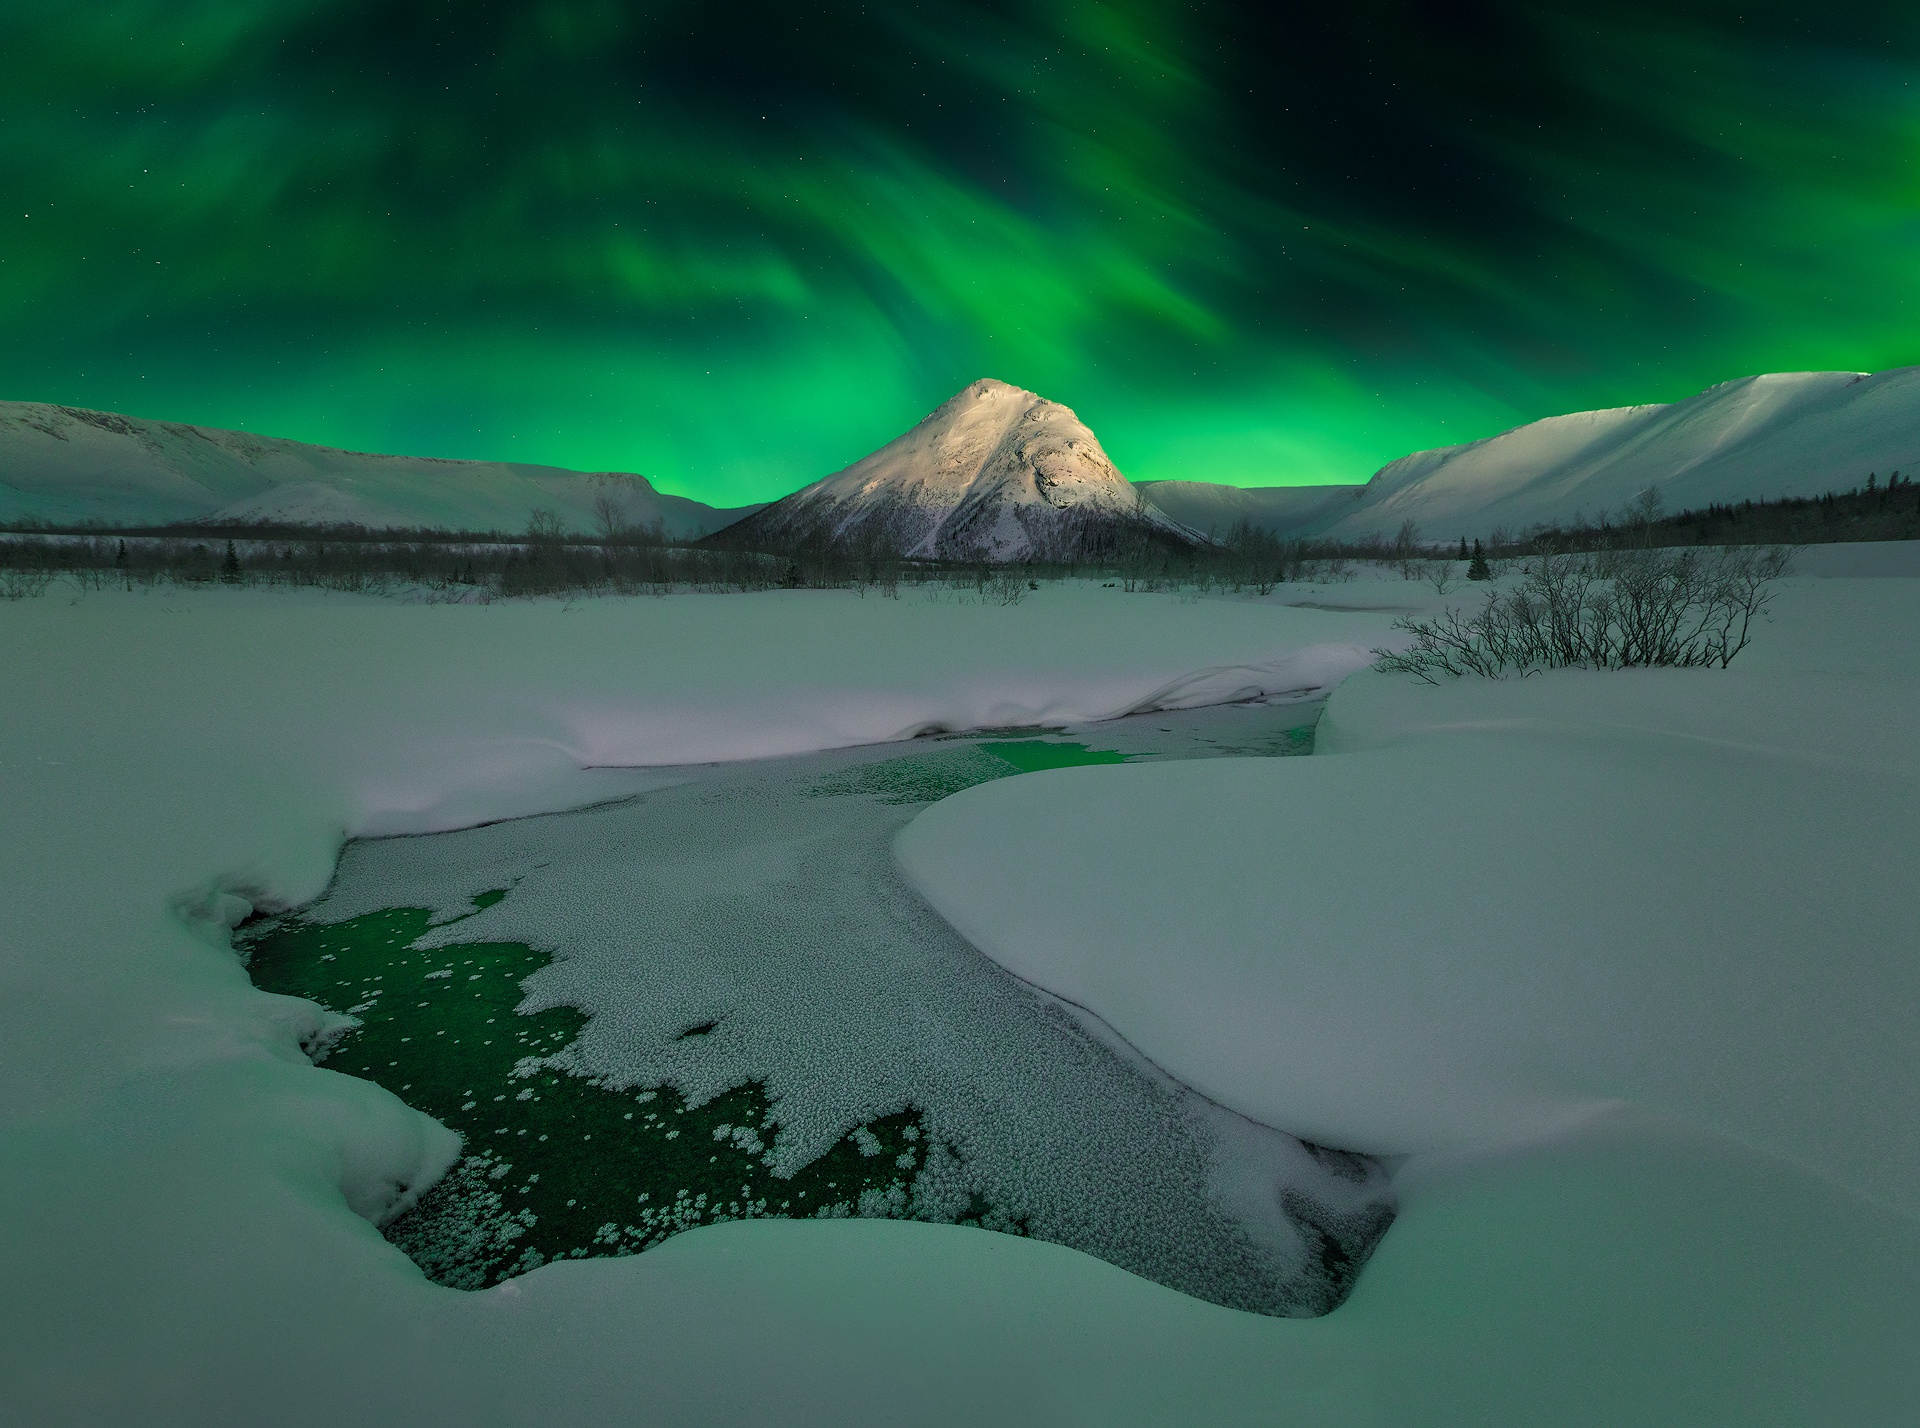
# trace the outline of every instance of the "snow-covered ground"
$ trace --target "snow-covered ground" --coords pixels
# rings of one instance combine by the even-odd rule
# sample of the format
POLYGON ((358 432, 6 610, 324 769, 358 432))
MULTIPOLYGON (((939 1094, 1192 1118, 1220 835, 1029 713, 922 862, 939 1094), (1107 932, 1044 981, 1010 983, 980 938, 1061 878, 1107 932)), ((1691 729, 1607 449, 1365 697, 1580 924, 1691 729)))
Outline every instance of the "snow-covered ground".
MULTIPOLYGON (((1591 1326, 1621 1357, 1619 1380, 1543 1397, 1540 1421, 1648 1421, 1664 1407, 1630 1365, 1677 1350, 1754 1388, 1695 1421, 1877 1421, 1920 1382, 1920 902, 1910 894, 1920 807, 1920 581, 1866 577, 1790 580, 1769 626, 1729 671, 1582 672, 1428 686, 1403 676, 1356 674, 1330 700, 1313 759, 1062 770, 959 794, 921 814, 897 845, 908 875, 969 940, 1018 974, 1092 1009, 1173 1074, 1240 1112, 1332 1144, 1414 1158, 1400 1180, 1416 1226, 1426 1195, 1457 1196, 1466 1173, 1523 1199, 1526 1176, 1544 1172, 1565 1203, 1556 1234, 1579 1242, 1607 1231, 1581 1202, 1629 1164, 1669 1182, 1641 1208, 1640 1234, 1666 1238, 1676 1280, 1635 1310, 1680 1339, 1657 1350, 1638 1323, 1591 1326), (1682 1243, 1705 1175, 1740 1183, 1701 1242, 1682 1243), (1787 1233, 1775 1213, 1783 1194, 1819 1218, 1787 1233), (1674 1294, 1696 1305, 1686 1325, 1662 1317, 1674 1294), (1779 1287, 1755 1300, 1756 1275, 1779 1287)), ((1642 1299, 1650 1266, 1621 1259, 1568 1293, 1642 1299)), ((1827 548, 1818 562, 1830 576, 1897 563, 1900 549, 1827 548)), ((1394 1270, 1375 1264, 1360 1291, 1381 1307, 1394 1270)), ((1551 1319, 1568 1306, 1556 1295, 1537 1308, 1551 1319)), ((1552 1217, 1545 1199, 1519 1213, 1552 1217)))
POLYGON ((480 1295, 433 1287, 363 1219, 445 1159, 444 1134, 374 1086, 308 1065, 295 1044, 311 1014, 253 989, 223 939, 247 900, 298 903, 320 892, 347 833, 449 827, 639 788, 660 775, 595 768, 769 755, 976 725, 1055 721, 1329 683, 1362 665, 1398 609, 1439 599, 1427 585, 1284 586, 1268 601, 1200 600, 1055 586, 1011 607, 827 592, 455 608, 277 591, 105 594, 1 604, 0 1095, 7 1152, 0 1202, 9 1291, 0 1319, 0 1418, 27 1423, 490 1422, 1899 1423, 1919 1390, 1920 1242, 1913 1205, 1911 900, 1920 581, 1794 580, 1762 638, 1727 674, 1564 676, 1428 691, 1363 674, 1335 695, 1324 757, 1030 773, 938 804, 904 835, 904 864, 978 946, 1095 1009, 1228 1102, 1301 1113, 1416 1155, 1399 1176, 1404 1209, 1346 1306, 1322 1321, 1275 1320, 1211 1307, 1057 1246, 951 1227, 884 1222, 743 1222, 695 1231, 637 1258, 561 1263, 480 1295), (1688 868, 1732 879, 1670 906, 1688 868), (1502 891, 1473 902, 1441 876, 1449 870, 1502 891), (1275 960, 1318 939, 1289 986, 1275 960), (1583 909, 1628 940, 1596 939, 1583 909))

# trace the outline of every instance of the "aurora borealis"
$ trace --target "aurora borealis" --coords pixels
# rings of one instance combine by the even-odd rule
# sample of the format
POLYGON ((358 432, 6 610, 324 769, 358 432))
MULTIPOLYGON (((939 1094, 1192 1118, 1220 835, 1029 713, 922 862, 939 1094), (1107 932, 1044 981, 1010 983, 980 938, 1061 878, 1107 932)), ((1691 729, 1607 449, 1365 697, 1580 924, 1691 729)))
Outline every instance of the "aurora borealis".
POLYGON ((1920 359, 1920 9, 1907 4, 1493 3, 1210 4, 1149 0, 827 4, 452 0, 13 0, 0 10, 0 396, 89 406, 367 449, 641 471, 665 488, 723 505, 776 496, 865 454, 973 378, 996 375, 1074 406, 1129 476, 1265 484, 1359 480, 1390 458, 1569 409, 1676 398, 1755 370, 1892 367, 1920 359))

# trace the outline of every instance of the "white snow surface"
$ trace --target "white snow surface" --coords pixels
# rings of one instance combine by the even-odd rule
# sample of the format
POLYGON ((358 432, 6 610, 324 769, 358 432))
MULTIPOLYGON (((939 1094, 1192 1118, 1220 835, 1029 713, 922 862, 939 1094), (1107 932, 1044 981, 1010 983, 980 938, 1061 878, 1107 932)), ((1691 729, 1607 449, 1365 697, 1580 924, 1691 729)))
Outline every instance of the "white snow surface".
POLYGON ((1245 1114, 1318 1141, 1384 1154, 1457 1149, 1539 1132, 1611 1101, 1630 1101, 1790 1157, 1910 1213, 1920 1213, 1920 958, 1920 902, 1904 890, 1920 827, 1920 581, 1796 580, 1774 625, 1728 671, 1556 671, 1524 679, 1423 682, 1369 671, 1342 684, 1321 720, 1314 758, 1077 769, 971 790, 930 808, 900 837, 899 856, 916 883, 970 940, 1022 976, 1093 1009, 1175 1075, 1245 1114), (1108 831, 1145 825, 1161 834, 1151 847, 1108 831))
POLYGON ((540 465, 367 454, 237 432, 36 403, 0 402, 0 522, 33 518, 57 524, 99 521, 116 525, 143 525, 197 519, 361 524, 372 528, 423 527, 478 531, 523 531, 534 509, 552 510, 569 530, 588 533, 596 528, 595 501, 610 495, 625 521, 640 526, 659 522, 670 536, 690 539, 718 529, 757 507, 723 510, 656 491, 643 476, 621 473, 583 473, 540 465))
MULTIPOLYGON (((925 810, 896 842, 907 875, 972 943, 1017 974, 1092 1010, 1172 1074, 1240 1113, 1318 1141, 1432 1162, 1556 1139, 1600 1116, 1650 1117, 1730 1158, 1772 1157, 1778 1175, 1828 1184, 1829 1212, 1870 1247, 1891 1232, 1900 1249, 1886 1265, 1855 1258, 1819 1279, 1836 1297, 1896 1295, 1907 1318, 1876 1372, 1912 1385, 1920 1304, 1920 956, 1920 902, 1909 890, 1920 833, 1920 580, 1791 579, 1755 643, 1728 671, 1570 671, 1437 685, 1365 671, 1330 699, 1312 758, 1066 769, 966 791, 925 810)), ((1718 1234, 1745 1243, 1748 1205, 1733 1203, 1718 1234)), ((1873 1331, 1848 1312, 1819 1335, 1873 1331)), ((1810 1349, 1796 1364, 1826 1383, 1810 1349)))
MULTIPOLYGON (((1849 1164, 1820 1177, 1681 1124, 1616 1110, 1519 1152, 1416 1158, 1399 1177, 1403 1210, 1346 1306, 1322 1321, 1284 1321, 1215 1308, 1055 1245, 964 1229, 887 1221, 739 1222, 692 1232, 636 1258, 559 1263, 480 1295, 434 1287, 368 1223, 447 1159, 444 1133, 376 1087, 309 1065, 297 1044, 321 1032, 312 1006, 255 992, 220 931, 252 901, 301 902, 322 890, 345 832, 443 827, 574 803, 667 776, 581 766, 787 752, 911 731, 1131 709, 1202 669, 1345 671, 1386 634, 1388 615, 1063 588, 1010 608, 796 594, 462 608, 280 592, 117 595, 0 604, 0 917, 0 1111, 7 1154, 0 1209, 9 1291, 0 1318, 0 1420, 23 1423, 714 1423, 1878 1424, 1903 1422, 1919 1389, 1920 1247, 1912 1221, 1848 1191, 1849 1164)), ((1775 690, 1726 743, 1755 742, 1772 714, 1837 712, 1854 744, 1796 725, 1792 748, 1841 775, 1894 740, 1871 731, 1915 661, 1863 661, 1849 628, 1913 626, 1912 585, 1866 578, 1797 583, 1749 669, 1775 690)), ((1571 726, 1530 735, 1513 708, 1451 711, 1492 721, 1477 732, 1372 695, 1336 704, 1350 752, 1274 763, 1362 770, 1355 794, 1314 805, 1310 833, 1344 845, 1380 838, 1337 873, 1351 907, 1408 906, 1405 811, 1383 810, 1364 768, 1402 748, 1439 767, 1492 776, 1475 738, 1608 743, 1571 726)), ((1188 914, 1168 999, 1202 1002, 1206 953, 1248 893, 1185 861, 1178 840, 1201 836, 1140 802, 1085 846, 1048 844, 1042 865, 1083 912, 1088 864, 1115 858, 1188 914)), ((1548 797, 1491 798, 1467 778, 1424 818, 1420 859, 1551 809, 1548 797)), ((1317 996, 1359 1038, 1379 1004, 1367 948, 1331 940, 1317 996)), ((1147 767, 1021 775, 1001 789, 1050 788, 1069 815, 1102 773, 1160 775, 1147 767)), ((1486 1022, 1465 988, 1433 1001, 1423 1036, 1471 1038, 1486 1022)), ((1597 876, 1587 856, 1550 868, 1546 891, 1578 890, 1597 876)), ((1878 1091, 1814 1061, 1834 1107, 1878 1091)), ((1498 686, 1493 698, 1555 700, 1552 680, 1498 686)), ((983 864, 973 835, 949 841, 962 874, 983 864)), ((1289 809, 1247 833, 1268 843, 1297 822, 1289 809)), ((1283 860, 1257 872, 1313 897, 1283 860)), ((1033 830, 1015 823, 993 836, 1031 850, 1033 830)), ((1763 775, 1793 764, 1760 739, 1763 775)), ((1697 1104, 1715 1100, 1709 1040, 1697 1104)), ((1708 778, 1728 754, 1703 736, 1708 778)), ((1027 908, 1030 877, 1005 891, 1027 908)))
POLYGON ((1920 471, 1920 366, 1870 374, 1839 372, 1773 373, 1727 381, 1680 402, 1581 412, 1536 421, 1485 440, 1410 454, 1380 469, 1347 506, 1310 522, 1312 533, 1339 539, 1394 532, 1409 519, 1431 540, 1484 537, 1500 526, 1519 533, 1534 525, 1608 516, 1648 487, 1660 492, 1668 512, 1751 499, 1813 496, 1863 485, 1869 475, 1920 471))
POLYGON ((1329 1229, 1372 1235, 1392 1203, 1385 1176, 1345 1164, 1330 1168, 1294 1140, 1212 1105, 1099 1041, 1099 1032, 983 959, 901 883, 888 851, 895 833, 929 797, 910 783, 997 776, 979 746, 944 742, 903 751, 897 745, 687 771, 688 784, 638 800, 425 837, 357 841, 346 850, 327 895, 302 915, 329 924, 392 907, 429 907, 443 923, 416 946, 517 941, 552 951, 554 960, 524 981, 525 1011, 570 1005, 592 1018, 558 1063, 605 1086, 650 1088, 671 1083, 694 1107, 749 1081, 763 1087, 780 1127, 766 1158, 777 1171, 797 1171, 864 1123, 912 1107, 925 1137, 898 1210, 948 1224, 985 1202, 1005 1222, 1216 1302, 1272 1313, 1322 1313, 1337 1287, 1299 1233, 1296 1197, 1329 1229), (511 888, 504 900, 475 913, 473 898, 491 888, 511 888))
POLYGON ((972 383, 907 432, 849 467, 799 490, 747 520, 742 529, 765 541, 781 542, 819 540, 842 545, 869 540, 912 557, 1013 560, 1046 553, 1051 541, 1074 547, 1082 522, 1132 522, 1187 542, 1194 534, 1142 499, 1116 469, 1092 432, 1066 407, 992 378, 972 383))

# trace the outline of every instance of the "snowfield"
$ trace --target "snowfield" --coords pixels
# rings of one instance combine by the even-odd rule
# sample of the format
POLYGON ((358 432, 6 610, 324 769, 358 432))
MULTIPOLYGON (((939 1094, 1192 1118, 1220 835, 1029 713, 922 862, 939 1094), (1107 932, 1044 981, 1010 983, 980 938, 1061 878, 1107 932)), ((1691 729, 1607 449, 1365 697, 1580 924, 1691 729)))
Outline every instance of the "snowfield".
POLYGON ((0 604, 0 975, 6 1305, 0 1325, 0 1419, 23 1423, 741 1423, 1860 1424, 1904 1422, 1920 1386, 1920 1226, 1916 1226, 1914 811, 1920 581, 1802 578, 1732 671, 1528 679, 1434 690, 1363 674, 1340 688, 1315 757, 1081 769, 1023 775, 936 804, 901 836, 901 862, 945 915, 990 956, 1097 1011, 1163 1064, 1229 1104, 1297 1131, 1412 1155, 1397 1177, 1404 1208, 1346 1306, 1322 1321, 1277 1320, 1208 1306, 1058 1246, 952 1227, 876 1221, 736 1223, 694 1231, 636 1258, 559 1263, 479 1295, 434 1287, 372 1227, 450 1159, 449 1133, 371 1085, 307 1063, 312 1006, 256 992, 224 942, 246 908, 317 896, 348 834, 449 828, 658 786, 671 763, 774 755, 963 727, 1058 721, 1330 685, 1364 665, 1398 609, 1431 605, 1432 589, 1386 581, 1216 601, 1055 586, 1011 607, 830 592, 454 607, 282 592, 101 595, 0 604))

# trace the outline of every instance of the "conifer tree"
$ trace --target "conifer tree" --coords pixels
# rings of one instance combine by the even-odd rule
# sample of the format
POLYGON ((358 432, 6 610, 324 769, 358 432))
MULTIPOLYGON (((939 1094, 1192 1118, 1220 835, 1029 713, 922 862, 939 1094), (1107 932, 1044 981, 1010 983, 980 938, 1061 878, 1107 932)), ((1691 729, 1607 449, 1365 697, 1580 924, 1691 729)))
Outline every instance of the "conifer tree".
POLYGON ((230 538, 226 544, 226 550, 221 569, 221 579, 224 583, 235 584, 241 582, 242 572, 234 542, 230 538))
POLYGON ((1492 572, 1485 558, 1480 540, 1476 538, 1473 543, 1472 554, 1467 573, 1469 580, 1484 581, 1493 579, 1492 572))

